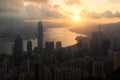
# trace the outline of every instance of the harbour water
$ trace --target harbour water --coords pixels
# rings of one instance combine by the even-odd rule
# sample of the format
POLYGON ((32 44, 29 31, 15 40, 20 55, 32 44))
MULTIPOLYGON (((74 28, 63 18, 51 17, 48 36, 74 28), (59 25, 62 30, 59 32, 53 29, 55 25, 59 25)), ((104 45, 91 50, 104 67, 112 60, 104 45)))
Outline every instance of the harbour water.
MULTIPOLYGON (((80 35, 74 32, 72 32, 67 28, 61 27, 59 28, 49 28, 45 29, 44 36, 44 42, 47 41, 52 41, 56 42, 57 41, 61 41, 62 42, 62 46, 64 47, 72 45, 76 43, 76 39, 75 41, 76 36, 78 36, 80 35)), ((5 41, 1 40, 3 41, 0 41, 0 55, 1 53, 12 54, 12 46, 13 42, 5 41)), ((37 47, 37 38, 33 39, 31 39, 33 45, 33 49, 36 45, 37 47)), ((26 52, 27 42, 28 40, 24 40, 23 43, 23 47, 26 52)))

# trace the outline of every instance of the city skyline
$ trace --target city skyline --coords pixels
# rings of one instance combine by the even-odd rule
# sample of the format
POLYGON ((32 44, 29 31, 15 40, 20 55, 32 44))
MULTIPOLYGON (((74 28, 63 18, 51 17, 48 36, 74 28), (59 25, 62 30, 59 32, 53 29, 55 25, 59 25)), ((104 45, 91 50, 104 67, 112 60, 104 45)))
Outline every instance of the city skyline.
MULTIPOLYGON (((120 22, 120 21, 119 0, 104 0, 98 1, 94 0, 90 1, 86 0, 60 0, 62 1, 56 0, 21 0, 15 1, 17 0, 11 0, 9 3, 7 0, 3 0, 1 1, 0 2, 0 26, 1 24, 0 34, 5 33, 5 31, 6 29, 8 33, 14 32, 13 33, 31 34, 30 35, 34 36, 33 34, 29 33, 29 30, 33 32, 32 33, 36 34, 35 32, 37 25, 36 25, 38 21, 42 21, 44 25, 44 28, 61 28, 61 27, 70 29, 70 31, 75 32, 81 34, 90 35, 91 32, 95 31, 94 29, 98 28, 101 24, 101 27, 105 28, 105 32, 109 31, 108 30, 112 33, 113 32, 116 34, 120 35, 117 30, 119 30, 120 22), (17 23, 18 25, 15 24, 17 23), (23 32, 24 31, 26 32, 23 32)), ((62 34, 62 31, 61 32, 62 34)))
POLYGON ((119 80, 120 78, 120 12, 119 7, 120 0, 99 0, 101 1, 93 0, 0 0, 0 80, 119 80))
POLYGON ((75 37, 76 43, 69 46, 63 47, 62 42, 57 40, 56 44, 54 41, 45 41, 45 43, 43 43, 44 39, 43 32, 43 25, 42 21, 39 21, 37 27, 37 46, 33 47, 33 42, 29 39, 25 45, 27 46, 27 50, 26 52, 23 48, 23 39, 21 35, 16 34, 16 38, 15 36, 14 39, 12 46, 12 55, 9 55, 5 53, 0 54, 0 60, 1 64, 0 71, 0 79, 3 80, 29 80, 27 79, 34 80, 59 80, 57 79, 64 80, 85 80, 94 79, 107 80, 120 79, 120 71, 119 73, 120 65, 119 57, 120 51, 120 41, 119 43, 120 38, 119 36, 113 37, 109 37, 105 34, 104 33, 101 27, 99 27, 97 31, 90 34, 92 35, 88 37, 83 36, 79 36, 75 37), (43 48, 43 44, 45 45, 43 48))

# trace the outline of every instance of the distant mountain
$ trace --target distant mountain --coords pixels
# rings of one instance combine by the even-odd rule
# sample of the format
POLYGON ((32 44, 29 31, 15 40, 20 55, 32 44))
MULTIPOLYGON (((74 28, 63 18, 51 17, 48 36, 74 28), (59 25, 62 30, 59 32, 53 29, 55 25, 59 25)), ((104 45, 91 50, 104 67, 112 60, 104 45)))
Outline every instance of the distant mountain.
POLYGON ((31 23, 24 22, 23 20, 18 20, 14 19, 16 20, 0 20, 0 38, 12 38, 13 39, 15 35, 16 37, 16 34, 20 34, 22 36, 26 39, 27 38, 32 38, 36 37, 37 32, 36 25, 31 23))
POLYGON ((108 35, 120 35, 120 22, 116 23, 105 24, 101 25, 103 29, 103 32, 108 35))
POLYGON ((72 28, 71 31, 84 34, 89 35, 93 32, 99 31, 98 30, 98 28, 101 27, 102 31, 103 29, 104 34, 109 35, 120 35, 120 22, 116 22, 118 23, 112 23, 97 25, 99 24, 93 24, 95 25, 91 24, 83 26, 75 27, 77 28, 72 28))

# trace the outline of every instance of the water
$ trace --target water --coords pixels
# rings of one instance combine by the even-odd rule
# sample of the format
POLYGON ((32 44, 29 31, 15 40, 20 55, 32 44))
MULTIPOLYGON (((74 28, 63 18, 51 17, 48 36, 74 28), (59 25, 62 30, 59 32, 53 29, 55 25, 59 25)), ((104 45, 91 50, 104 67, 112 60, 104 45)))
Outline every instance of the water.
MULTIPOLYGON (((61 41, 62 42, 62 46, 64 47, 72 45, 76 43, 76 39, 75 41, 76 36, 79 36, 79 34, 72 32, 67 28, 62 28, 64 27, 60 28, 48 28, 45 30, 44 37, 44 42, 47 41, 52 41, 56 42, 57 41, 61 41)), ((4 53, 3 52, 8 54, 12 54, 12 51, 11 53, 12 49, 11 44, 13 43, 6 41, 0 41, 0 53, 4 53)), ((37 39, 38 38, 34 39, 31 40, 33 45, 33 48, 37 46, 37 39)), ((24 40, 23 43, 24 49, 26 52, 27 42, 29 40, 24 40)))

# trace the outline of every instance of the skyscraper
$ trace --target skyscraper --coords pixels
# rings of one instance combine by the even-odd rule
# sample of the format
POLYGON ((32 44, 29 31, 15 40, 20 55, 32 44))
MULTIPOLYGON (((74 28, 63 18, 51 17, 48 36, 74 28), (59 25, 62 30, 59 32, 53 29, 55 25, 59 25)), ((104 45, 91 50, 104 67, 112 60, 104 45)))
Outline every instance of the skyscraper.
POLYGON ((59 50, 62 48, 62 44, 59 40, 57 43, 56 41, 56 49, 59 50))
POLYGON ((49 77, 45 75, 45 72, 48 72, 46 71, 45 70, 45 66, 40 62, 38 62, 34 64, 34 69, 33 67, 34 75, 34 80, 47 80, 43 78, 47 77, 49 77))
POLYGON ((118 49, 116 52, 115 50, 114 57, 114 69, 116 69, 120 67, 120 51, 118 49))
POLYGON ((105 38, 103 33, 100 27, 98 30, 98 32, 93 32, 91 36, 91 41, 90 45, 91 43, 91 48, 95 56, 104 56, 106 54, 103 54, 103 45, 104 47, 103 43, 105 43, 103 41, 105 38), (96 53, 97 53, 97 54, 96 55, 96 53))
POLYGON ((32 43, 33 42, 29 41, 27 43, 27 52, 29 59, 31 57, 32 53, 32 43))
POLYGON ((23 40, 21 36, 19 35, 18 34, 15 38, 14 45, 14 49, 13 56, 15 65, 19 65, 22 59, 23 51, 23 40))
POLYGON ((47 42, 46 40, 45 45, 45 50, 47 53, 52 54, 54 50, 54 42, 47 42))
POLYGON ((43 47, 43 25, 41 21, 38 23, 38 52, 41 53, 42 53, 43 47))

